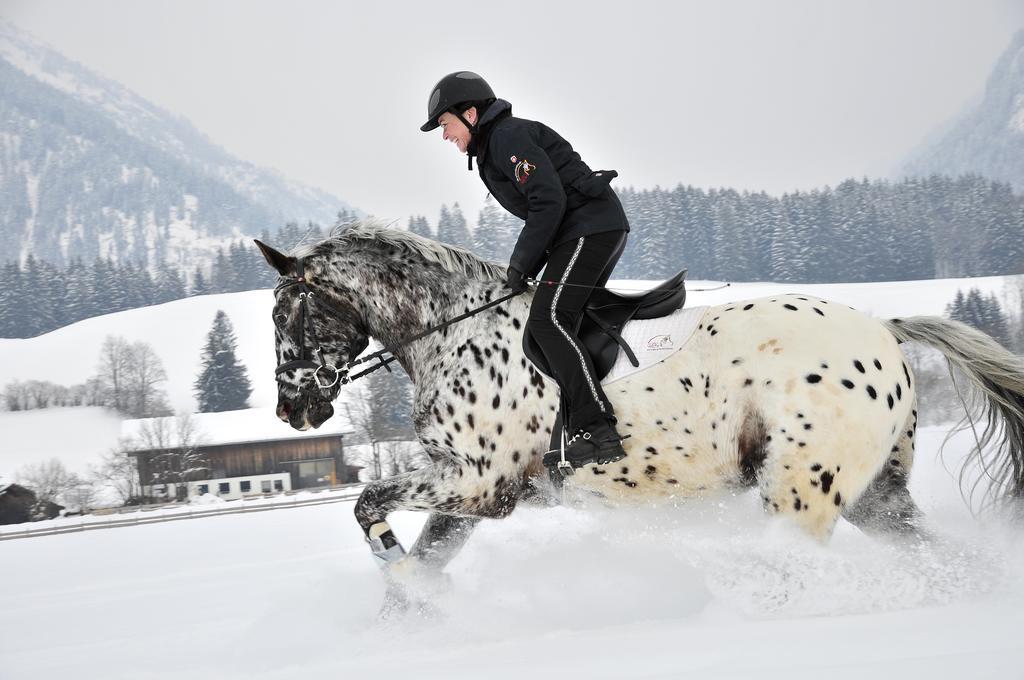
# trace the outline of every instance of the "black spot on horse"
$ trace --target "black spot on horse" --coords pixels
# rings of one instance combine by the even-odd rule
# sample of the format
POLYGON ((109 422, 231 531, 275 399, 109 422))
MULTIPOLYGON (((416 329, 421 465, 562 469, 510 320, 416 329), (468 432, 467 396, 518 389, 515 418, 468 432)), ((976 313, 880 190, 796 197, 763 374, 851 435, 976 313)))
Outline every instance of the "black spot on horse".
POLYGON ((799 309, 795 306, 788 303, 784 304, 784 309, 785 308, 789 310, 796 311, 799 309))
POLYGON ((748 304, 743 307, 744 312, 754 307, 755 305, 752 303, 748 304))
POLYGON ((826 471, 820 475, 821 482, 821 486, 823 493, 827 494, 830 490, 834 477, 830 472, 826 471))
POLYGON ((877 358, 873 360, 873 363, 877 370, 882 370, 882 367, 880 362, 877 358))
POLYGON ((856 385, 851 381, 847 379, 843 379, 841 382, 842 385, 848 389, 853 389, 856 385))
POLYGON ((877 398, 877 393, 875 389, 870 385, 866 386, 866 391, 868 394, 873 400, 877 398))
POLYGON ((864 374, 866 371, 862 363, 858 360, 854 360, 853 364, 854 366, 860 373, 864 374))
POLYGON ((812 384, 817 383, 821 381, 821 376, 817 374, 810 374, 805 377, 807 382, 812 384))

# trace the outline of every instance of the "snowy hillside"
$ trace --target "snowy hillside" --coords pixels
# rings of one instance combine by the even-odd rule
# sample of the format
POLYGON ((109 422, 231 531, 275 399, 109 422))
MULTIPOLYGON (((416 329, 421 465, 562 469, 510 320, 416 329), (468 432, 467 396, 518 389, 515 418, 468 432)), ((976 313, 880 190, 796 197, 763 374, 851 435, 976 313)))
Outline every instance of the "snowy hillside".
POLYGON ((191 270, 197 256, 205 261, 225 239, 279 228, 287 221, 333 223, 338 210, 350 208, 343 201, 320 190, 291 181, 278 173, 230 156, 186 120, 157 107, 125 87, 79 65, 0 18, 0 173, 4 178, 4 209, 0 231, 10 239, 4 250, 4 260, 31 254, 58 265, 77 257, 90 261, 97 256, 157 264, 164 259, 191 270))
MULTIPOLYGON (((1005 680, 1019 677, 1024 655, 1019 629, 1024 598, 1024 548, 1019 531, 970 518, 949 474, 934 454, 945 431, 924 427, 910 489, 944 540, 929 547, 899 547, 868 538, 842 521, 830 546, 818 546, 764 516, 752 495, 618 511, 589 504, 548 509, 522 507, 506 520, 484 522, 450 567, 451 587, 434 598, 439 615, 385 624, 375 618, 384 590, 347 503, 7 541, 0 567, 0 675, 4 680, 229 679, 302 680, 376 678, 601 679, 648 678, 755 679, 764 680, 903 678, 1005 680)), ((399 513, 392 524, 408 544, 422 525, 422 515, 399 513)), ((952 468, 971 442, 969 434, 952 442, 945 463, 952 468)))
MULTIPOLYGON (((130 341, 144 341, 152 345, 164 363, 169 377, 166 387, 174 410, 193 410, 192 384, 199 370, 201 347, 217 310, 222 308, 232 321, 239 344, 238 359, 247 366, 253 385, 252 406, 275 406, 277 390, 272 376, 275 365, 271 317, 272 293, 266 290, 188 298, 160 305, 91 318, 32 339, 0 339, 0 354, 5 358, 0 367, 0 387, 12 380, 40 379, 66 384, 79 383, 94 374, 100 346, 107 335, 122 335, 130 341)), ((688 306, 708 305, 787 292, 803 292, 850 305, 866 313, 882 318, 926 314, 941 315, 958 290, 977 286, 986 294, 1003 292, 1003 277, 854 284, 798 284, 742 283, 703 293, 700 289, 721 287, 719 282, 689 281, 688 306)), ((643 290, 654 284, 642 281, 617 281, 611 286, 619 290, 643 290)))
POLYGON ((1019 193, 1024 187, 1024 30, 1017 33, 994 67, 985 86, 984 97, 943 129, 937 132, 914 153, 902 169, 905 174, 923 176, 935 173, 950 175, 973 173, 1010 183, 1019 193))
MULTIPOLYGON (((265 290, 188 298, 169 303, 92 318, 32 339, 0 339, 0 388, 13 380, 44 380, 66 385, 79 384, 95 374, 101 344, 108 335, 121 335, 131 342, 143 341, 152 345, 169 375, 165 387, 173 410, 194 411, 193 383, 199 371, 201 349, 217 310, 223 309, 233 323, 238 342, 238 360, 247 367, 253 389, 250 406, 268 408, 276 406, 275 359, 271 318, 272 292, 265 290)), ((985 293, 1002 294, 1004 278, 998 277, 856 284, 799 285, 763 283, 741 283, 722 288, 719 282, 690 281, 688 306, 709 305, 779 293, 800 291, 844 303, 880 318, 926 314, 940 315, 959 289, 978 287, 985 293)), ((97 409, 55 409, 41 412, 0 413, 0 430, 17 434, 0 446, 0 475, 9 475, 32 459, 58 456, 73 469, 82 470, 117 442, 116 418, 108 414, 92 419, 97 409), (32 443, 22 438, 37 437, 32 443), (89 434, 78 439, 75 433, 89 434)), ((612 284, 621 290, 640 290, 653 285, 643 281, 620 281, 612 284)))

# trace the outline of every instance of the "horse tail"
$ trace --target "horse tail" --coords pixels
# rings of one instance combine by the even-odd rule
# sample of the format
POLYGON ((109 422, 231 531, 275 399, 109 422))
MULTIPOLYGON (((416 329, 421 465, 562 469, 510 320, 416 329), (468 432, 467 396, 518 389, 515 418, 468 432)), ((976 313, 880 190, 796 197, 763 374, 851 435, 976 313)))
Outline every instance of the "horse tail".
MULTIPOLYGON (((938 350, 959 372, 967 377, 972 387, 972 397, 983 399, 984 429, 961 469, 960 476, 962 487, 968 463, 975 460, 990 483, 983 496, 983 505, 1004 505, 1018 517, 1024 517, 1024 359, 1007 350, 990 336, 965 324, 935 316, 924 316, 882 321, 899 342, 914 341, 938 350)), ((956 431, 966 428, 968 423, 973 424, 968 413, 959 424, 956 431)), ((980 477, 971 486, 972 493, 981 481, 980 477)))

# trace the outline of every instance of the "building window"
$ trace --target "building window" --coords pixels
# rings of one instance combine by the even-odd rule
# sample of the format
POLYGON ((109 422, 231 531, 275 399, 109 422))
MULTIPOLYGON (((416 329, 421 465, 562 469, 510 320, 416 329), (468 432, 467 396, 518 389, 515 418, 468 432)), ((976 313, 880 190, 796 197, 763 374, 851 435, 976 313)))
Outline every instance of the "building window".
POLYGON ((298 473, 297 488, 319 487, 335 485, 335 461, 329 460, 323 460, 303 461, 298 464, 298 473))
POLYGON ((271 484, 270 480, 262 480, 261 483, 261 489, 263 493, 267 493, 271 492, 271 484))
POLYGON ((224 483, 219 483, 219 494, 226 494, 230 493, 230 483, 226 482, 222 482, 224 483))
POLYGON ((250 492, 251 488, 251 482, 248 480, 244 480, 240 482, 240 491, 243 493, 250 492))
POLYGON ((273 485, 274 483, 274 489, 277 491, 283 491, 284 487, 283 486, 283 481, 279 479, 275 480, 274 479, 273 485))
POLYGON ((206 484, 202 484, 198 486, 198 490, 200 495, 209 493, 209 486, 206 484))

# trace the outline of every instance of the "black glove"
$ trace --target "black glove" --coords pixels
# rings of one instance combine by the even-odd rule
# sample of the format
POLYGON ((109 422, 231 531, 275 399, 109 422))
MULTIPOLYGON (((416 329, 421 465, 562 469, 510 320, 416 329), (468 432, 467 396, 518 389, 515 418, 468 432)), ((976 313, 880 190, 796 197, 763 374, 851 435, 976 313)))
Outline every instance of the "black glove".
POLYGON ((509 267, 507 271, 506 287, 515 293, 521 293, 527 290, 527 285, 521 272, 511 267, 509 267))

